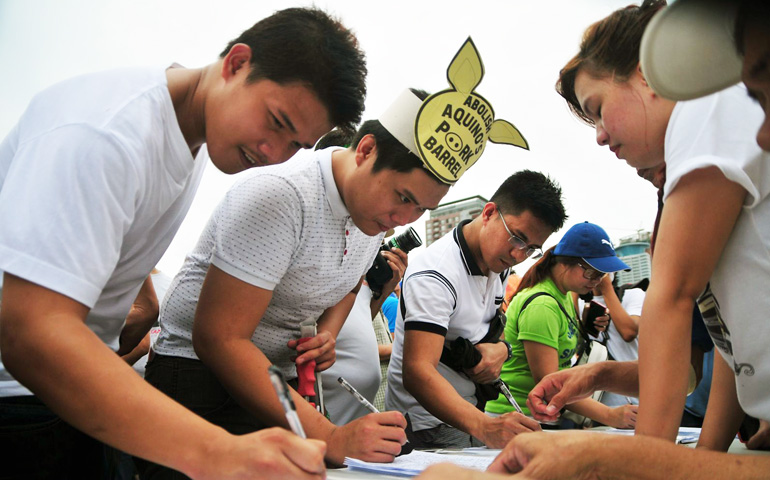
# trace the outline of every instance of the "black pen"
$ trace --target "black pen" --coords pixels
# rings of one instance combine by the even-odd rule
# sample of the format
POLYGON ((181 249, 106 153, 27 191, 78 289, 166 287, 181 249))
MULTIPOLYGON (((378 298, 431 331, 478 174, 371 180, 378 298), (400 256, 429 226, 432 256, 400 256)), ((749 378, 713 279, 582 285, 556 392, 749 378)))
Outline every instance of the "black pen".
POLYGON ((271 381, 275 389, 281 404, 284 409, 286 418, 292 431, 301 438, 305 439, 307 438, 297 413, 296 408, 289 389, 279 368, 271 365, 268 370, 271 381))
POLYGON ((500 390, 503 395, 515 409, 518 413, 523 414, 522 410, 516 401, 505 383, 502 379, 499 378, 492 384, 500 390))

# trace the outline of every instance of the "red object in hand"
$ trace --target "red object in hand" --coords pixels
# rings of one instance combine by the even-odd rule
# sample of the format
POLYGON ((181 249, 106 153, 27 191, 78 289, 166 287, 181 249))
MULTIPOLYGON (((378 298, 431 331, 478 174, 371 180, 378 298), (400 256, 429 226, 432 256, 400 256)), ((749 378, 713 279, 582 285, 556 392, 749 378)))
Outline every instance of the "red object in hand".
MULTIPOLYGON (((316 376, 315 372, 316 364, 316 360, 312 360, 297 366, 298 382, 298 393, 305 398, 316 398, 315 386, 316 376)), ((306 337, 298 340, 298 344, 301 344, 309 340, 314 337, 306 337)))

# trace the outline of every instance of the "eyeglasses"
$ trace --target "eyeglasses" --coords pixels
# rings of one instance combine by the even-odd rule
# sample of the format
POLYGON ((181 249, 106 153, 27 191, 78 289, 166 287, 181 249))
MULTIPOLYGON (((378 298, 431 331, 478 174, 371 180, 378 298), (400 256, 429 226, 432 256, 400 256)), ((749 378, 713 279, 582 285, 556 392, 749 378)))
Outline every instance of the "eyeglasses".
POLYGON ((607 274, 604 272, 602 272, 591 267, 587 267, 580 263, 576 264, 583 269, 583 277, 588 280, 595 280, 603 278, 607 274))
POLYGON ((540 247, 530 246, 522 239, 510 231, 506 223, 502 213, 499 208, 496 208, 505 229, 509 236, 508 243, 514 248, 518 250, 524 250, 526 257, 531 257, 535 259, 542 257, 543 253, 540 247))

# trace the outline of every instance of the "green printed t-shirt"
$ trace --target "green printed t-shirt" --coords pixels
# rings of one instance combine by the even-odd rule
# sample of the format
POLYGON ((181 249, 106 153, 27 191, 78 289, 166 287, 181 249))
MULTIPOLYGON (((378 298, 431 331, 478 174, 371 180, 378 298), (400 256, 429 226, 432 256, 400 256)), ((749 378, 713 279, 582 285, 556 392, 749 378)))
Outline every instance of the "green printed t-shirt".
MULTIPOLYGON (((522 341, 526 340, 540 343, 556 349, 559 355, 559 370, 569 368, 577 346, 578 336, 576 325, 567 318, 557 304, 558 301, 567 313, 576 318, 575 308, 569 293, 563 295, 550 277, 533 287, 521 291, 513 299, 506 313, 505 339, 512 345, 512 358, 503 365, 501 378, 508 386, 515 399, 526 415, 530 415, 526 402, 527 396, 535 385, 532 373, 529 366, 522 341), (532 295, 539 292, 545 292, 552 296, 542 295, 532 300, 522 313, 520 308, 532 295)), ((513 406, 500 394, 497 399, 486 403, 486 411, 500 414, 514 411, 513 406)))

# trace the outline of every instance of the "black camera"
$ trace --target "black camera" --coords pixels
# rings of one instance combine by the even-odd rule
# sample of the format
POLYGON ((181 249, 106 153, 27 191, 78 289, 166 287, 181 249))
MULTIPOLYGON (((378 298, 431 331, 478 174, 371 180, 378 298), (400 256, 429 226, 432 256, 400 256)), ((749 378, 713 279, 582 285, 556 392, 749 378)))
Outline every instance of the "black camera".
POLYGON ((422 245, 422 241, 416 231, 411 226, 404 232, 391 238, 381 246, 380 251, 375 258, 372 266, 368 271, 366 275, 367 282, 375 298, 378 298, 382 293, 383 286, 392 278, 393 274, 392 270, 388 264, 381 251, 386 250, 390 251, 391 248, 398 248, 408 253, 413 249, 422 245))

